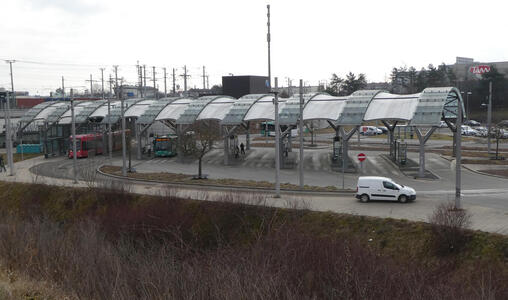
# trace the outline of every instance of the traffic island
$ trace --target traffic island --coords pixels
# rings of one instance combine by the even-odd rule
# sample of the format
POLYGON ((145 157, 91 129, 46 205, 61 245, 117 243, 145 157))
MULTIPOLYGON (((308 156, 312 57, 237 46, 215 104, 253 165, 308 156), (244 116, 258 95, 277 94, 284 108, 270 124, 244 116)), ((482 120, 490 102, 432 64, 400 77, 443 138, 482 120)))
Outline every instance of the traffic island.
MULTIPOLYGON (((215 179, 209 178, 207 173, 207 178, 197 178, 193 175, 161 172, 157 173, 146 173, 138 172, 136 173, 128 173, 126 177, 129 179, 142 181, 188 185, 194 185, 216 187, 238 188, 259 189, 264 189, 266 190, 275 189, 275 184, 267 181, 261 181, 234 179, 227 178, 215 179)), ((324 187, 304 185, 303 189, 296 185, 288 183, 281 183, 281 190, 300 192, 339 192, 351 193, 354 191, 350 189, 343 190, 333 186, 328 186, 324 187)), ((102 175, 126 178, 122 176, 122 168, 118 166, 105 165, 98 168, 98 170, 102 175)))
POLYGON ((425 169, 424 177, 419 177, 419 164, 415 161, 406 157, 403 162, 394 160, 387 154, 381 154, 380 156, 385 160, 392 164, 402 172, 405 176, 416 179, 421 179, 436 180, 440 178, 429 170, 425 169))

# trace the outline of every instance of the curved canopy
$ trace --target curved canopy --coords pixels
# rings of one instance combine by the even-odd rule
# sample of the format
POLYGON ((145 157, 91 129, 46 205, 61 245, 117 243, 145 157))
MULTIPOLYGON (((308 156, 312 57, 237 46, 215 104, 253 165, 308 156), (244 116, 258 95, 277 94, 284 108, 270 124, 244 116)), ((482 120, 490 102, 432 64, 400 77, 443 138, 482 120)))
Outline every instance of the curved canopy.
POLYGON ((309 99, 304 108, 303 113, 303 121, 312 120, 325 120, 334 121, 338 119, 344 108, 346 104, 347 97, 342 97, 332 96, 328 94, 324 93, 319 93, 309 98, 309 99))
MULTIPOLYGON (((441 87, 437 88, 427 88, 420 93, 409 95, 395 95, 381 90, 360 90, 346 97, 332 96, 326 93, 304 94, 303 120, 328 120, 339 126, 350 125, 357 126, 366 121, 380 120, 405 121, 412 126, 438 126, 442 119, 455 119, 459 106, 464 113, 464 106, 459 90, 452 87, 441 87)), ((150 125, 155 121, 167 120, 181 124, 191 124, 197 120, 220 120, 222 125, 238 125, 248 121, 274 120, 274 94, 249 94, 237 100, 227 96, 205 96, 196 100, 176 97, 156 100, 150 99, 133 99, 125 100, 125 117, 136 118, 137 124, 150 125)), ((70 101, 59 101, 57 102, 44 102, 30 109, 21 119, 22 125, 18 128, 22 130, 30 124, 41 125, 46 124, 71 124, 70 101)), ((116 123, 121 117, 120 101, 111 101, 111 112, 109 117, 107 101, 97 100, 95 101, 75 101, 75 114, 77 123, 98 120, 104 123, 116 123)), ((288 99, 280 99, 279 113, 281 125, 296 125, 299 117, 299 95, 288 99)))
POLYGON ((149 107, 152 104, 156 102, 157 101, 152 99, 150 100, 143 100, 136 103, 129 108, 125 111, 125 117, 130 118, 132 117, 137 118, 143 114, 149 107))
POLYGON ((367 109, 363 118, 364 121, 385 120, 389 120, 408 121, 412 119, 417 107, 420 94, 404 95, 396 95, 384 92, 382 92, 375 95, 371 101, 367 109))
POLYGON ((226 115, 232 107, 237 100, 238 99, 223 96, 215 99, 205 106, 199 115, 198 114, 197 120, 223 120, 226 115))
MULTIPOLYGON (((270 95, 261 98, 254 104, 244 117, 244 121, 273 121, 275 118, 275 114, 274 95, 270 95)), ((278 98, 279 105, 278 108, 280 114, 287 100, 288 99, 282 98, 278 98)))
POLYGON ((191 124, 199 118, 200 120, 209 119, 221 119, 223 118, 218 118, 216 113, 220 112, 220 110, 225 110, 226 113, 234 103, 235 99, 229 96, 224 96, 204 96, 192 101, 181 115, 176 122, 178 124, 191 124), (208 110, 208 116, 200 117, 206 108, 212 106, 212 110, 208 110))
POLYGON ((179 118, 188 106, 194 100, 190 98, 180 98, 182 99, 175 100, 170 103, 164 107, 156 117, 155 120, 158 121, 164 120, 175 121, 179 118))
MULTIPOLYGON (((269 98, 271 102, 271 99, 275 96, 272 94, 250 94, 242 97, 235 102, 231 108, 227 113, 222 120, 222 125, 238 125, 242 123, 244 119, 248 112, 252 109, 256 110, 255 106, 258 101, 264 98, 269 98)), ((259 106, 261 110, 264 105, 262 104, 259 106)))

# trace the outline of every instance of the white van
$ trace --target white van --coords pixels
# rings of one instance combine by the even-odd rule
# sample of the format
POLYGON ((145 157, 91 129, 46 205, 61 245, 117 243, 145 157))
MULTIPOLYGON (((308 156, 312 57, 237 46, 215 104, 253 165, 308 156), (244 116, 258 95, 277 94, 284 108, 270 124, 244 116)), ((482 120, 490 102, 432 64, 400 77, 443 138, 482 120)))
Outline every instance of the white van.
POLYGON ((362 202, 367 202, 370 200, 397 200, 402 203, 405 203, 416 199, 416 193, 413 188, 395 183, 392 179, 384 177, 370 176, 358 177, 356 197, 358 199, 362 202))

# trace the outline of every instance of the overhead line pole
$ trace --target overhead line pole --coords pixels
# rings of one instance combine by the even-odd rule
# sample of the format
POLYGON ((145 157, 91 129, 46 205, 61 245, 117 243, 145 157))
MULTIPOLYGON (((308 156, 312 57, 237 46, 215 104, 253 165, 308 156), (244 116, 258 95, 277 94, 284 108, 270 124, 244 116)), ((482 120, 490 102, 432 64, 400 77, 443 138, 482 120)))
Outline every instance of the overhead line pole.
POLYGON ((73 149, 73 183, 76 184, 78 183, 77 176, 77 156, 76 135, 76 127, 75 122, 74 105, 73 94, 73 90, 71 87, 70 93, 71 111, 71 115, 72 125, 71 125, 73 149))
POLYGON ((275 110, 274 108, 275 114, 274 118, 275 124, 275 161, 276 175, 275 182, 276 180, 275 189, 275 198, 280 198, 280 129, 279 125, 278 102, 278 79, 279 78, 275 77, 275 93, 274 102, 275 110))
POLYGON ((490 156, 491 150, 491 137, 490 137, 492 118, 492 81, 489 81, 489 97, 487 117, 487 122, 488 136, 487 134, 488 140, 487 138, 488 146, 488 153, 490 156))
POLYGON ((269 76, 268 83, 270 90, 271 88, 271 55, 270 45, 271 41, 270 26, 270 5, 267 5, 267 26, 268 30, 267 34, 268 52, 268 78, 269 76))
POLYGON ((155 99, 158 99, 158 93, 156 87, 156 73, 155 68, 157 67, 153 66, 152 68, 153 76, 153 83, 154 93, 155 99))
POLYGON ((300 142, 299 149, 299 174, 300 188, 303 189, 304 185, 303 163, 304 159, 304 151, 303 146, 304 142, 303 135, 303 107, 304 103, 303 94, 303 81, 304 80, 300 79, 300 86, 299 90, 300 94, 299 109, 299 144, 300 142))
POLYGON ((176 87, 175 82, 176 84, 175 72, 175 68, 173 68, 172 71, 172 89, 173 97, 176 93, 176 87))
POLYGON ((12 63, 16 62, 13 60, 8 60, 7 63, 9 63, 10 67, 11 90, 11 94, 9 98, 9 93, 7 93, 5 110, 6 128, 6 135, 7 159, 10 172, 10 176, 14 176, 15 174, 13 157, 12 148, 11 122, 10 119, 10 105, 11 97, 15 97, 14 87, 13 82, 13 78, 12 63))
POLYGON ((166 67, 163 68, 164 74, 164 97, 167 97, 167 78, 166 67))
POLYGON ((203 82, 203 89, 206 89, 206 84, 205 79, 206 77, 205 66, 203 66, 203 76, 202 74, 203 82))
POLYGON ((146 65, 143 65, 143 74, 142 76, 144 77, 143 84, 143 91, 144 97, 148 96, 146 94, 146 65))

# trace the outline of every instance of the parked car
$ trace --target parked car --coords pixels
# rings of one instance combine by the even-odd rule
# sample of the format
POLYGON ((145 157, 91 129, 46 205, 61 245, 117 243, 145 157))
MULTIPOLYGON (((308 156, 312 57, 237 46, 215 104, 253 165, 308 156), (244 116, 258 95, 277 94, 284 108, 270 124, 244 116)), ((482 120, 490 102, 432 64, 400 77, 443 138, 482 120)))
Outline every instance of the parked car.
POLYGON ((481 127, 477 127, 473 130, 477 131, 475 132, 475 136, 480 137, 487 137, 488 133, 488 132, 487 128, 483 127, 479 126, 481 127))
POLYGON ((481 125, 480 122, 473 120, 469 120, 465 122, 464 121, 464 125, 473 126, 479 126, 481 125))
POLYGON ((388 128, 384 126, 378 126, 377 128, 382 131, 382 134, 384 134, 388 132, 388 128))
POLYGON ((395 183, 392 179, 386 177, 370 176, 363 176, 358 178, 356 197, 358 199, 362 202, 367 202, 371 200, 396 200, 402 203, 415 200, 416 198, 416 193, 414 189, 410 187, 395 183))
POLYGON ((476 134, 476 130, 467 125, 462 125, 461 128, 461 134, 467 136, 475 136, 476 134))
POLYGON ((381 130, 374 126, 361 126, 360 129, 360 134, 363 135, 375 135, 384 133, 381 130))

